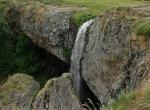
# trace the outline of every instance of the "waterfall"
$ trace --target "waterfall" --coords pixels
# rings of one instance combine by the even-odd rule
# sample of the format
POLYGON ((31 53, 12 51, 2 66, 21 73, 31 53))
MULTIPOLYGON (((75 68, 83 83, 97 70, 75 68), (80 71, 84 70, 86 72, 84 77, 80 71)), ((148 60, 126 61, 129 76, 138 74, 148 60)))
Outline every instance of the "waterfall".
POLYGON ((88 98, 91 99, 91 100, 95 106, 96 107, 98 108, 100 106, 100 102, 94 94, 93 94, 82 76, 82 64, 81 64, 82 62, 84 50, 86 42, 87 29, 90 28, 90 27, 95 20, 93 19, 90 20, 86 22, 79 28, 75 43, 74 48, 72 52, 71 63, 71 71, 70 69, 72 76, 73 74, 73 81, 76 89, 79 95, 81 103, 85 103, 86 101, 88 104, 88 98))
POLYGON ((79 89, 81 84, 80 83, 81 78, 80 67, 80 61, 81 61, 84 49, 85 43, 86 34, 87 30, 90 26, 90 25, 96 20, 92 19, 86 22, 79 28, 76 39, 74 47, 72 52, 71 61, 71 66, 72 66, 71 68, 71 72, 73 76, 73 80, 74 80, 77 91, 77 92, 81 91, 79 89), (72 68, 72 67, 76 67, 77 68, 72 68))
POLYGON ((82 54, 84 49, 86 34, 87 28, 96 20, 92 19, 86 22, 79 28, 75 43, 73 51, 73 56, 72 54, 71 60, 73 60, 77 58, 79 58, 80 61, 81 58, 79 57, 82 57, 82 54), (76 54, 77 53, 79 54, 76 54))

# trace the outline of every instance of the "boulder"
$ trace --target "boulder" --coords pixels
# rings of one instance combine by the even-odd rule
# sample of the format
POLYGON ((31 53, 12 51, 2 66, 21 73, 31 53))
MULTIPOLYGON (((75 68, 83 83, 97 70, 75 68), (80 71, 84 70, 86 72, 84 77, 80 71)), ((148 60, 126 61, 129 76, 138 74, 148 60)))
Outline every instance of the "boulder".
POLYGON ((64 73, 62 77, 51 79, 47 82, 44 88, 40 91, 35 99, 34 103, 33 104, 33 110, 80 110, 80 104, 77 96, 73 88, 72 83, 71 75, 67 73, 64 73))
POLYGON ((70 60, 71 51, 73 47, 75 38, 76 38, 77 28, 73 21, 72 17, 73 11, 69 8, 65 8, 54 6, 50 6, 42 4, 38 2, 34 2, 30 3, 29 2, 25 3, 19 3, 13 2, 8 9, 6 14, 7 20, 14 31, 21 31, 25 33, 34 43, 41 47, 45 48, 51 53, 56 56, 60 59, 67 62, 70 60))
POLYGON ((25 74, 20 74, 18 73, 14 75, 9 77, 7 81, 1 86, 0 91, 0 109, 3 110, 27 110, 31 109, 31 106, 32 102, 40 87, 38 83, 33 79, 34 78, 30 76, 25 74))
MULTIPOLYGON (((74 49, 73 50, 71 65, 71 72, 73 75, 74 82, 78 91, 78 92, 82 92, 81 87, 79 84, 80 80, 79 76, 83 78, 89 87, 91 91, 95 94, 102 104, 106 104, 111 98, 117 98, 117 96, 122 90, 127 91, 134 89, 141 84, 142 80, 146 78, 147 74, 150 74, 149 67, 150 62, 149 57, 149 53, 150 51, 148 46, 150 41, 146 39, 141 41, 148 45, 147 48, 143 48, 142 44, 138 38, 134 39, 135 38, 134 29, 133 25, 136 24, 136 21, 150 16, 147 12, 141 14, 135 7, 134 9, 130 8, 118 8, 115 10, 103 12, 99 17, 97 17, 95 21, 86 32, 86 37, 81 40, 76 40, 74 49), (76 43, 81 44, 83 45, 76 45, 76 43), (82 52, 81 49, 79 49, 82 48, 82 52)), ((145 8, 142 8, 142 12, 143 10, 145 8)), ((81 39, 80 37, 76 39, 81 39)))

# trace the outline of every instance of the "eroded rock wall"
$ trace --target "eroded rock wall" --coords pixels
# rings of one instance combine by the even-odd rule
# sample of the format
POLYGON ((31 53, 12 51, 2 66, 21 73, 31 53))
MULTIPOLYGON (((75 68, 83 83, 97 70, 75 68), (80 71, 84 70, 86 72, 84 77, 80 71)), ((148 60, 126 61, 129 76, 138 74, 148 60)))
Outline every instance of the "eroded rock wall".
POLYGON ((77 27, 76 26, 73 22, 72 17, 73 11, 69 8, 63 8, 54 6, 50 6, 42 4, 37 2, 33 3, 15 3, 15 2, 11 4, 7 11, 6 17, 8 18, 7 20, 14 31, 21 31, 25 33, 33 42, 41 47, 46 48, 48 51, 62 60, 67 62, 70 61, 71 50, 72 50, 76 36, 77 31, 77 27))
POLYGON ((27 110, 31 109, 31 106, 34 98, 38 92, 40 88, 40 87, 39 83, 34 80, 32 76, 27 75, 27 74, 18 73, 14 75, 9 77, 7 81, 0 87, 0 110, 27 110))
POLYGON ((80 110, 80 103, 78 99, 78 97, 73 88, 71 74, 69 73, 64 73, 62 77, 58 78, 50 79, 46 84, 44 88, 40 91, 35 99, 35 102, 33 104, 33 110, 80 110))
MULTIPOLYGON (((117 98, 117 96, 122 90, 127 91, 135 89, 149 73, 149 60, 147 60, 149 56, 149 52, 150 52, 149 48, 144 48, 142 47, 139 39, 131 40, 135 37, 132 35, 134 28, 133 26, 136 22, 138 20, 149 17, 149 14, 145 11, 147 13, 142 13, 143 7, 141 11, 137 11, 137 9, 127 8, 118 8, 118 9, 102 13, 91 26, 84 41, 85 42, 83 47, 84 52, 82 52, 82 56, 76 57, 79 52, 74 52, 80 45, 74 47, 72 56, 73 58, 71 64, 71 72, 75 80, 79 74, 85 81, 89 87, 91 91, 95 94, 102 104, 106 104, 112 98, 117 98), (80 66, 76 65, 76 61, 80 59, 80 66)), ((78 90, 82 92, 81 86, 76 86, 78 90)), ((149 46, 149 41, 141 40, 149 46)), ((82 44, 83 42, 79 41, 78 43, 82 44)), ((78 85, 78 83, 76 80, 75 84, 78 85)))

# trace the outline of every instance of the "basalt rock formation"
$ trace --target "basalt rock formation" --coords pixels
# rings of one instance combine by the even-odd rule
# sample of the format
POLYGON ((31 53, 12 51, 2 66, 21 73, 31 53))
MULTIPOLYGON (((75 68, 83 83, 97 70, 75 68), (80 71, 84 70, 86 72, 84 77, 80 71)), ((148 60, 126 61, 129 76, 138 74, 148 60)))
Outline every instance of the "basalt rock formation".
POLYGON ((102 14, 94 21, 86 32, 86 36, 82 35, 78 36, 73 51, 71 65, 71 72, 73 75, 74 83, 76 87, 80 94, 84 94, 84 89, 81 84, 80 79, 83 78, 91 90, 102 104, 107 104, 111 98, 117 98, 117 96, 122 90, 127 91, 137 88, 150 72, 149 63, 150 65, 149 52, 150 52, 149 48, 149 44, 150 40, 143 36, 139 36, 135 35, 134 30, 134 26, 138 20, 150 17, 149 13, 150 11, 146 10, 143 14, 143 10, 148 8, 119 8, 112 11, 108 11, 102 14))
POLYGON ((72 79, 70 74, 66 73, 61 77, 59 78, 50 79, 46 84, 44 88, 40 91, 35 99, 35 102, 33 104, 33 110, 80 110, 80 106, 78 98, 75 92, 74 91, 72 84, 72 79))
POLYGON ((60 59, 67 62, 70 60, 71 51, 73 47, 76 36, 77 31, 77 27, 76 26, 73 22, 72 17, 73 11, 69 8, 64 8, 53 6, 44 5, 40 3, 34 2, 36 3, 12 3, 8 9, 7 12, 6 16, 8 20, 8 22, 14 31, 21 31, 27 35, 35 44, 46 49, 51 53, 56 56, 60 59))
POLYGON ((70 62, 70 54, 73 47, 71 59, 71 68, 70 73, 73 75, 66 75, 59 78, 54 79, 50 79, 42 90, 38 94, 32 104, 32 108, 35 110, 39 110, 43 109, 50 110, 79 110, 79 100, 82 103, 87 103, 91 108, 95 107, 98 109, 102 105, 106 105, 111 98, 116 98, 123 91, 127 92, 128 91, 135 89, 139 87, 148 80, 146 77, 150 75, 150 39, 144 35, 137 35, 134 29, 139 22, 140 21, 148 20, 150 16, 150 12, 149 7, 143 8, 144 7, 128 8, 118 8, 115 10, 110 11, 106 11, 96 18, 86 22, 80 28, 76 39, 76 27, 73 22, 71 17, 73 12, 68 9, 70 8, 65 8, 50 6, 43 5, 39 3, 32 4, 30 3, 26 3, 22 4, 15 4, 10 7, 7 11, 7 19, 10 25, 14 31, 20 30, 26 34, 35 44, 48 50, 48 51, 55 56, 49 58, 53 58, 63 62, 62 65, 66 65, 65 62, 70 62), (77 89, 74 91, 73 86, 77 89), (91 104, 89 100, 93 102, 91 104))
POLYGON ((8 79, 0 88, 0 110, 27 110, 31 109, 31 105, 34 98, 38 91, 39 91, 40 87, 39 83, 34 80, 33 77, 29 76, 29 75, 17 73, 17 74, 14 75, 8 78, 8 79))

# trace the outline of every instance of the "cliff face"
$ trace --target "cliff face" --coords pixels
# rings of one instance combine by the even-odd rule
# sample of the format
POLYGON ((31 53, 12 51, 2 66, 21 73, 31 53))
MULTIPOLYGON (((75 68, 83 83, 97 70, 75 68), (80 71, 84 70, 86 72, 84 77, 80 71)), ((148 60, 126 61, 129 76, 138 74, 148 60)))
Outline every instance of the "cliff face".
POLYGON ((17 74, 14 75, 8 78, 8 79, 0 88, 1 92, 0 90, 0 110, 27 110, 31 109, 31 105, 34 98, 38 92, 40 88, 40 87, 39 83, 34 80, 33 77, 29 76, 29 75, 17 73, 17 74))
POLYGON ((144 39, 147 37, 142 36, 138 36, 134 34, 134 26, 138 20, 149 17, 148 10, 143 12, 144 8, 138 8, 138 12, 136 8, 134 9, 123 8, 119 8, 115 11, 109 11, 102 14, 98 17, 87 32, 84 41, 81 40, 75 43, 82 44, 83 51, 79 56, 81 45, 75 45, 72 56, 71 68, 71 72, 74 78, 74 82, 77 88, 81 93, 83 89, 78 83, 77 79, 78 75, 83 78, 89 87, 91 91, 95 94, 102 104, 106 104, 111 98, 117 98, 117 96, 122 90, 127 91, 132 90, 139 86, 143 80, 150 73, 149 68, 149 39, 144 39), (80 66, 75 62, 79 59, 80 66), (74 51, 78 48, 77 52, 74 51))
MULTIPOLYGON (((140 22, 149 21, 150 13, 149 7, 144 8, 140 7, 136 8, 117 8, 116 10, 108 11, 103 13, 95 19, 87 22, 81 27, 77 35, 77 38, 75 37, 77 30, 71 18, 72 11, 67 8, 63 8, 43 5, 39 4, 23 3, 25 4, 16 4, 11 6, 7 11, 7 15, 8 21, 13 30, 16 31, 20 30, 26 34, 34 43, 46 49, 60 60, 63 62, 68 62, 70 59, 70 53, 73 47, 71 62, 71 68, 70 73, 73 75, 62 76, 56 79, 50 79, 42 90, 38 94, 35 98, 32 109, 38 110, 42 109, 51 110, 80 110, 79 103, 88 103, 91 108, 94 106, 98 109, 102 105, 107 104, 111 98, 117 98, 119 94, 123 91, 125 92, 139 88, 149 80, 150 70, 150 54, 149 56, 150 48, 150 41, 149 37, 150 33, 146 34, 143 33, 139 35, 138 32, 135 31, 140 22), (75 97, 74 92, 78 92, 79 98, 75 97), (77 91, 75 91, 71 88, 75 87, 77 91), (91 100, 93 104, 89 103, 89 99, 91 100)), ((49 58, 53 58, 56 60, 54 56, 49 58)))
POLYGON ((50 79, 46 84, 44 88, 40 91, 35 99, 35 102, 33 104, 33 110, 80 110, 79 101, 76 93, 75 93, 73 88, 71 75, 67 73, 65 73, 62 77, 58 78, 50 79))
POLYGON ((72 12, 70 8, 64 8, 52 6, 49 6, 38 3, 25 3, 21 4, 15 3, 14 4, 10 6, 11 7, 7 10, 7 14, 8 21, 14 31, 21 31, 27 35, 33 42, 41 47, 46 48, 48 51, 62 60, 68 62, 70 59, 71 51, 73 47, 75 38, 76 38, 77 28, 75 24, 73 23, 72 16, 73 10, 72 12))

